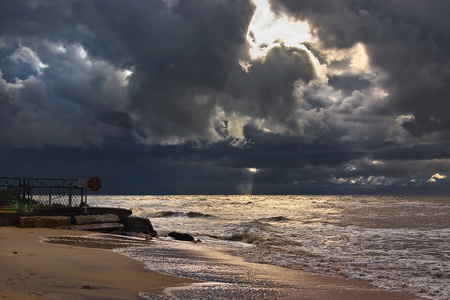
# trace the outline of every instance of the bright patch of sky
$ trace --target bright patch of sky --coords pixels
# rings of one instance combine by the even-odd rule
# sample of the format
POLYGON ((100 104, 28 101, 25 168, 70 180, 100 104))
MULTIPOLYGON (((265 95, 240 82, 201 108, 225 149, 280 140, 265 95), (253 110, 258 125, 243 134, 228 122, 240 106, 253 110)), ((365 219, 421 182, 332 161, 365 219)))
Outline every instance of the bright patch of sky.
POLYGON ((394 179, 383 176, 370 176, 366 178, 362 176, 358 176, 360 177, 340 178, 334 178, 330 181, 336 184, 347 184, 365 186, 363 185, 378 186, 388 186, 394 184, 395 180, 394 179))
POLYGON ((255 59, 264 57, 271 48, 283 44, 287 46, 298 47, 302 45, 302 43, 311 41, 310 29, 308 23, 304 22, 298 21, 285 15, 275 15, 271 10, 269 2, 266 0, 253 0, 257 8, 248 29, 247 39, 252 47, 250 50, 251 57, 255 59))
POLYGON ((430 179, 426 182, 436 182, 436 179, 446 179, 447 177, 446 175, 442 175, 438 173, 437 173, 433 175, 432 175, 430 179))

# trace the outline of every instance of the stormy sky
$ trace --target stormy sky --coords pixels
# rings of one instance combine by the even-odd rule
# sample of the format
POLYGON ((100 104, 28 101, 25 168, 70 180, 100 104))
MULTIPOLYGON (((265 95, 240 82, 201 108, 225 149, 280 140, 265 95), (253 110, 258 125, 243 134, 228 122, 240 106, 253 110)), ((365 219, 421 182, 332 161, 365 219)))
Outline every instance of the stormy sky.
POLYGON ((444 194, 450 192, 450 25, 450 3, 446 0, 134 0, 0 0, 0 177, 88 179, 97 175, 103 182, 100 194, 444 194))

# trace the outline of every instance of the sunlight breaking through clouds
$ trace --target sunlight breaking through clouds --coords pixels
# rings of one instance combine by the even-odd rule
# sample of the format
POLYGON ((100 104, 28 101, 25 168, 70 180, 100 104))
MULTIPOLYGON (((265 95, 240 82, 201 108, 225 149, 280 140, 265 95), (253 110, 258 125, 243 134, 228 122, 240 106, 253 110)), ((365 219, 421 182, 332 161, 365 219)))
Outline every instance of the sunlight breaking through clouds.
POLYGON ((450 40, 442 38, 449 35, 448 0, 414 1, 408 6, 393 0, 378 6, 374 1, 297 1, 293 0, 205 1, 158 0, 152 1, 103 1, 100 7, 96 1, 75 0, 67 1, 40 0, 36 1, 0 1, 1 23, 5 29, 0 36, 0 132, 3 170, 22 170, 12 164, 24 163, 31 170, 61 170, 60 174, 65 175, 71 161, 80 161, 80 169, 92 154, 97 158, 91 168, 105 168, 105 174, 116 182, 122 174, 132 174, 126 188, 114 187, 107 192, 122 192, 132 186, 134 192, 155 193, 174 193, 173 182, 181 183, 176 192, 189 193, 348 193, 449 193, 450 145, 450 124, 447 120, 450 70, 450 40), (134 166, 122 172, 124 157, 134 166), (199 180, 186 182, 194 172, 199 180), (52 151, 57 154, 54 159, 46 159, 52 151))
POLYGON ((247 168, 243 170, 242 178, 239 183, 238 188, 240 194, 245 195, 251 195, 253 187, 255 173, 257 173, 259 169, 253 168, 247 168))
POLYGON ((247 39, 251 46, 250 52, 252 59, 263 58, 271 48, 283 44, 286 46, 299 47, 302 43, 311 41, 310 29, 308 23, 298 21, 285 15, 280 15, 278 16, 273 13, 267 0, 253 0, 257 8, 248 29, 247 39))

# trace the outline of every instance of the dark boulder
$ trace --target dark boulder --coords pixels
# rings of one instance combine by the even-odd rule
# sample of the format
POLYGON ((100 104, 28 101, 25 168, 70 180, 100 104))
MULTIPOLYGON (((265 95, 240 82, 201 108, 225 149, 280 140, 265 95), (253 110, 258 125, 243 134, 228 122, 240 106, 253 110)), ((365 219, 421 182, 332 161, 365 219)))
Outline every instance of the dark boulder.
POLYGON ((156 231, 154 229, 150 220, 147 218, 131 215, 127 217, 126 218, 124 222, 126 232, 131 232, 142 233, 147 234, 153 237, 157 237, 158 235, 156 231))
POLYGON ((170 237, 171 237, 176 240, 189 241, 194 241, 195 239, 191 235, 183 233, 173 232, 171 232, 167 235, 170 237))

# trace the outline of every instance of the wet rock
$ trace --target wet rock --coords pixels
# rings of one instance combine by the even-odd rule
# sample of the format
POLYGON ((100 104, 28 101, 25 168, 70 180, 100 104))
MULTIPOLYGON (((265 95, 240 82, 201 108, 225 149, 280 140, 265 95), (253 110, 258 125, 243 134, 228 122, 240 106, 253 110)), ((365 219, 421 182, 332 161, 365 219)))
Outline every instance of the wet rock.
POLYGON ((124 223, 125 227, 124 231, 129 232, 133 232, 147 234, 153 237, 157 237, 158 235, 156 231, 154 229, 150 220, 147 218, 132 215, 127 217, 126 218, 124 223))
POLYGON ((171 232, 167 235, 169 236, 176 240, 189 241, 193 241, 195 240, 193 236, 190 235, 185 233, 183 233, 173 232, 175 231, 171 232))
POLYGON ((136 232, 132 232, 124 231, 124 233, 122 233, 126 236, 135 237, 137 237, 137 233, 136 232))

